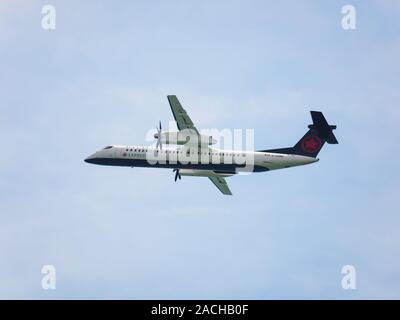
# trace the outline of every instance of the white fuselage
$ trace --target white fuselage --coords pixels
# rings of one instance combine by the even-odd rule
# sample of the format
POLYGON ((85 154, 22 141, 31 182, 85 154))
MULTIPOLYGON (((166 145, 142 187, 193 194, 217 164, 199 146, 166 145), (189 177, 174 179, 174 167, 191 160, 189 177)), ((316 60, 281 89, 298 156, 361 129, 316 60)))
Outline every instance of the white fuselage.
POLYGON ((244 171, 258 172, 286 168, 308 164, 318 161, 316 158, 291 154, 284 154, 252 151, 230 150, 222 150, 211 148, 205 148, 200 150, 181 147, 171 147, 160 149, 154 147, 144 146, 113 145, 96 152, 84 160, 87 162, 102 165, 140 167, 171 168, 187 169, 184 174, 189 175, 204 175, 197 170, 214 171, 223 174, 229 175, 244 171))

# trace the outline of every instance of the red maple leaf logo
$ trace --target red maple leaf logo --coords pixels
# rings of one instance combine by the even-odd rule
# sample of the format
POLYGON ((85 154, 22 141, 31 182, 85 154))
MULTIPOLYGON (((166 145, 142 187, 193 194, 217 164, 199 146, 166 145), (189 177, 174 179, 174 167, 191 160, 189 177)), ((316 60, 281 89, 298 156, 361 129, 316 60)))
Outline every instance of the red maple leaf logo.
POLYGON ((314 136, 310 136, 310 137, 305 138, 302 143, 302 146, 303 150, 309 153, 315 152, 320 147, 321 143, 320 139, 318 137, 314 136))

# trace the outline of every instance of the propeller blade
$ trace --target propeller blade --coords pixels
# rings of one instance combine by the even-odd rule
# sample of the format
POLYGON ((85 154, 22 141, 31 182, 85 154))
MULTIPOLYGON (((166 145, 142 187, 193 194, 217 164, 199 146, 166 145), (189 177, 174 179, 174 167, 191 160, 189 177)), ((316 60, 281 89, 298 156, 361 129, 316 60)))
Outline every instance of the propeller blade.
POLYGON ((162 150, 161 135, 162 130, 161 121, 159 121, 159 127, 156 127, 157 133, 157 139, 156 148, 160 147, 160 150, 162 150))
POLYGON ((174 169, 173 172, 175 172, 175 176, 174 181, 176 182, 179 177, 179 180, 181 180, 181 176, 179 172, 179 169, 174 169))

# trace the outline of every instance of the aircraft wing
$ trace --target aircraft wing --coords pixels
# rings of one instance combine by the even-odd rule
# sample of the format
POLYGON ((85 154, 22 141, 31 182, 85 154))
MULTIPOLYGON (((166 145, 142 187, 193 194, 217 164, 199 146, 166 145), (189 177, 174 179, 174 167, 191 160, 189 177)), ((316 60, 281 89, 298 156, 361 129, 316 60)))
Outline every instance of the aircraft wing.
POLYGON ((190 129, 194 130, 198 135, 199 133, 197 129, 194 125, 192 121, 184 109, 175 95, 168 95, 167 97, 173 114, 178 128, 179 130, 190 129))
POLYGON ((225 178, 217 176, 211 176, 213 177, 209 177, 209 178, 218 189, 225 195, 232 195, 232 194, 229 188, 225 179, 225 178))

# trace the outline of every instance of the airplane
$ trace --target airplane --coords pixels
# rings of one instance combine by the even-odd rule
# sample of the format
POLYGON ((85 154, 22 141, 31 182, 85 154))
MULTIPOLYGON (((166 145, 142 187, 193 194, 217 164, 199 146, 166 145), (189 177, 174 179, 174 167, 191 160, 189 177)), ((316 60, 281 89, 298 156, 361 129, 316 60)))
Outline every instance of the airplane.
POLYGON ((247 170, 254 172, 262 172, 309 164, 319 161, 317 156, 325 143, 332 144, 339 144, 333 132, 337 125, 329 125, 321 111, 310 111, 313 123, 308 126, 308 130, 302 138, 292 147, 254 151, 217 149, 210 146, 217 142, 212 136, 200 134, 185 110, 175 95, 168 95, 167 97, 179 132, 162 132, 161 121, 157 129, 157 133, 153 135, 157 141, 155 147, 149 146, 109 145, 84 159, 85 162, 98 165, 132 167, 148 167, 172 169, 175 174, 175 182, 183 176, 206 177, 225 195, 232 195, 225 178, 247 170), (169 145, 163 149, 163 144, 169 145))

